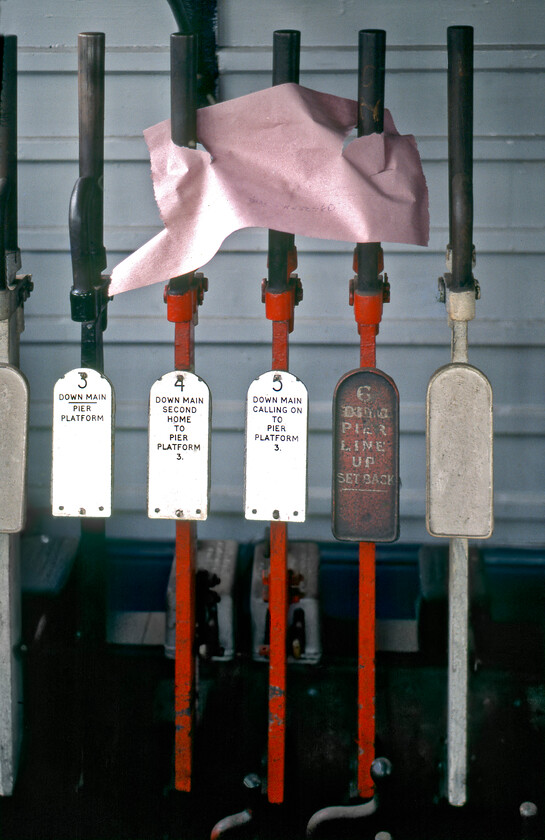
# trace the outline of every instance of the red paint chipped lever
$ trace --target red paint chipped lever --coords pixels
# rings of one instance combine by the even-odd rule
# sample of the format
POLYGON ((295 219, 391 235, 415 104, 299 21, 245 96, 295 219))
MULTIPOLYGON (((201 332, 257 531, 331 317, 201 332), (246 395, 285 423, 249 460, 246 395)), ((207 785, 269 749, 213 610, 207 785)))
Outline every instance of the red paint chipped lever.
MULTIPOLYGON (((360 367, 342 377, 335 390, 334 405, 333 533, 339 539, 359 542, 357 751, 357 788, 360 799, 373 798, 374 784, 371 772, 374 756, 375 726, 375 543, 397 540, 399 524, 399 477, 398 454, 399 422, 398 391, 392 379, 376 368, 376 338, 382 316, 383 303, 389 300, 389 288, 386 276, 379 273, 383 270, 382 246, 378 243, 357 243, 354 255, 355 276, 350 283, 350 303, 353 307, 360 337, 360 367)), ((362 30, 359 35, 359 109, 358 136, 383 131, 385 34, 382 30, 362 30)))
MULTIPOLYGON (((175 786, 178 791, 190 792, 192 785, 195 689, 195 626, 196 556, 197 546, 196 523, 192 521, 177 521, 175 554, 176 574, 175 687, 175 786)), ((195 91, 197 67, 197 36, 178 33, 171 35, 171 77, 172 141, 180 145, 195 146, 195 91)), ((166 288, 164 297, 167 308, 167 319, 175 324, 175 370, 194 371, 194 329, 197 322, 197 309, 207 288, 207 280, 199 273, 191 273, 171 280, 166 288)))
MULTIPOLYGON (((268 739, 268 801, 279 805, 284 799, 286 724, 286 679, 287 663, 288 577, 287 561, 288 553, 287 522, 282 521, 270 521, 270 560, 269 593, 270 631, 268 739)), ((294 308, 303 296, 300 281, 293 272, 297 265, 297 254, 292 234, 269 230, 268 278, 262 286, 267 318, 272 321, 272 370, 289 370, 289 334, 293 329, 294 308)), ((299 81, 300 32, 292 30, 278 30, 273 35, 273 85, 299 81)))

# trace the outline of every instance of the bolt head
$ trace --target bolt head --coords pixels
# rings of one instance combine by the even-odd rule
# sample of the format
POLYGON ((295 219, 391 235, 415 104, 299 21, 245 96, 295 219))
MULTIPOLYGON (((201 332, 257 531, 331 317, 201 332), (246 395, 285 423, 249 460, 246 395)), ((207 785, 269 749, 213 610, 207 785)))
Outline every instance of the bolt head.
POLYGON ((374 780, 380 780, 389 777, 392 773, 392 763, 387 757, 378 757, 372 762, 371 769, 371 774, 374 780))
POLYGON ((243 782, 244 787, 249 790, 256 790, 260 788, 262 784, 261 779, 256 773, 250 773, 245 776, 243 782))

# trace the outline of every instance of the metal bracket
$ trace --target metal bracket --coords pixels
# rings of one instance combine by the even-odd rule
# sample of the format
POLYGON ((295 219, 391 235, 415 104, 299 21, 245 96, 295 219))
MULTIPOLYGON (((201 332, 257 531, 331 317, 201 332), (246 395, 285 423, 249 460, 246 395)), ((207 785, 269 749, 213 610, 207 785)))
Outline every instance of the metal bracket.
POLYGON ((201 271, 171 279, 164 290, 164 301, 167 306, 167 320, 173 323, 192 323, 196 326, 198 322, 198 306, 203 305, 204 295, 208 290, 208 280, 201 271))
MULTIPOLYGON (((481 288, 479 282, 473 277, 474 286, 472 290, 449 293, 449 282, 451 275, 447 273, 445 275, 438 278, 438 291, 437 300, 441 303, 448 303, 449 297, 464 295, 468 296, 468 300, 480 300, 481 296, 481 288)), ((456 318, 449 315, 452 320, 472 320, 475 315, 475 308, 473 302, 473 313, 470 317, 456 318)))
MULTIPOLYGON (((382 286, 382 303, 390 303, 390 297, 391 289, 387 274, 385 272, 377 277, 378 280, 382 286)), ((358 279, 357 275, 355 275, 349 279, 349 305, 353 307, 356 292, 357 290, 358 279)))
POLYGON ((28 298, 33 288, 32 275, 27 274, 15 276, 15 282, 8 288, 4 289, 0 289, 0 321, 8 320, 11 316, 28 298))
MULTIPOLYGON (((448 318, 452 321, 468 321, 474 319, 475 315, 475 305, 476 299, 475 290, 471 289, 464 291, 450 292, 448 285, 448 279, 446 279, 447 290, 446 291, 446 306, 448 318)), ((450 277, 447 274, 446 278, 450 277)))

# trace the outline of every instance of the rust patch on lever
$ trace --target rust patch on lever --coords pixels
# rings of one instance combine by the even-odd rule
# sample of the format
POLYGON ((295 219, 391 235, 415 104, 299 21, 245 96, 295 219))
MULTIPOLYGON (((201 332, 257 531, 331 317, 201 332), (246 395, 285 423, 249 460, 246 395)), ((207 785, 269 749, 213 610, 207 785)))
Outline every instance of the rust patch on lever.
POLYGON ((340 379, 335 390, 333 408, 334 446, 333 469, 333 532, 336 538, 342 540, 376 542, 390 542, 398 539, 399 529, 399 397, 396 385, 390 377, 373 367, 349 372, 340 379))

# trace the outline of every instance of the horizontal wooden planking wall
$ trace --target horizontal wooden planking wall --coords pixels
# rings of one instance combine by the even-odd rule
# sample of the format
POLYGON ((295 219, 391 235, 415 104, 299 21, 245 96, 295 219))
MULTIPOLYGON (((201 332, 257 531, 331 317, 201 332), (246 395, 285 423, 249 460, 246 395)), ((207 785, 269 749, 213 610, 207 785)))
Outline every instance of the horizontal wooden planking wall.
MULTIPOLYGON (((443 272, 448 229, 446 162, 446 26, 457 23, 475 26, 475 241, 482 298, 470 330, 470 359, 491 378, 495 398, 496 544, 534 545, 545 541, 545 395, 543 370, 545 335, 543 264, 545 241, 543 195, 545 160, 545 23, 542 2, 457 2, 365 3, 365 20, 359 2, 220 0, 218 30, 221 99, 239 96, 270 84, 272 31, 277 27, 302 29, 301 84, 348 97, 356 94, 357 30, 365 26, 386 28, 388 38, 386 100, 401 132, 416 134, 430 191, 431 235, 429 249, 385 244, 385 261, 393 292, 379 335, 378 365, 396 379, 401 395, 401 540, 429 541, 425 528, 425 391, 431 373, 449 360, 449 336, 444 307, 435 301, 437 276, 443 272)), ((169 114, 168 37, 175 25, 167 3, 125 0, 76 3, 71 0, 4 0, 0 6, 0 29, 19 35, 20 235, 24 269, 34 273, 35 289, 28 303, 21 361, 32 388, 29 490, 33 526, 52 532, 76 531, 78 523, 52 519, 48 512, 51 435, 51 396, 54 380, 79 363, 79 328, 70 321, 68 299, 71 277, 66 220, 68 201, 77 173, 76 37, 79 30, 106 32, 105 238, 110 267, 161 229, 152 189, 142 130, 169 114)), ((231 236, 206 270, 210 283, 197 330, 197 372, 209 382, 213 396, 212 513, 198 531, 204 537, 259 538, 264 527, 242 519, 244 399, 249 382, 270 366, 270 330, 260 299, 260 281, 266 271, 266 232, 247 229, 231 236)), ((291 357, 292 370, 304 380, 311 394, 308 522, 290 529, 292 537, 330 539, 331 396, 339 375, 358 365, 357 332, 347 300, 352 244, 297 238, 305 298, 297 310, 291 357)), ((154 379, 173 366, 173 327, 166 322, 161 284, 119 296, 110 306, 105 365, 117 393, 116 476, 110 536, 172 538, 173 525, 146 518, 147 394, 154 379)))

